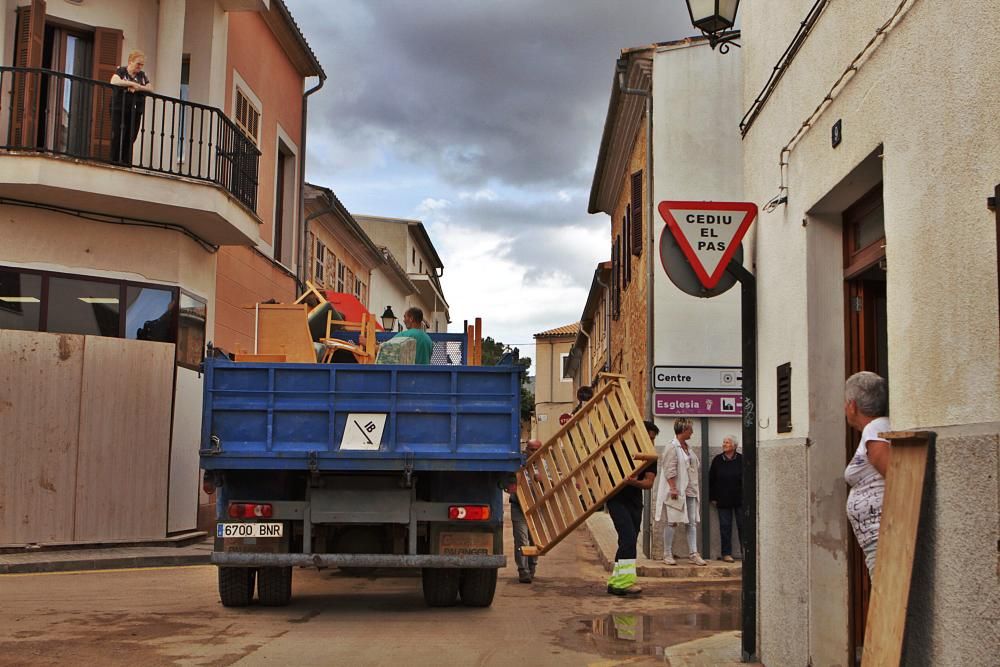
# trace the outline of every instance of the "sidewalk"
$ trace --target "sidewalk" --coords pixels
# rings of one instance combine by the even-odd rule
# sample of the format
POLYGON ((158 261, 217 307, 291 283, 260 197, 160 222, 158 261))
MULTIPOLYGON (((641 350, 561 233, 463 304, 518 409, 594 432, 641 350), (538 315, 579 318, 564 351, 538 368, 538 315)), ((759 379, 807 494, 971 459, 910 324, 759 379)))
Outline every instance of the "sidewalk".
MULTIPOLYGON (((689 564, 686 558, 678 557, 676 566, 667 565, 661 560, 656 560, 640 557, 637 561, 637 573, 639 577, 664 577, 684 579, 716 579, 722 581, 740 581, 743 564, 739 561, 730 564, 717 560, 707 560, 708 566, 697 566, 689 564)), ((612 570, 617 549, 617 535, 609 515, 603 512, 599 512, 590 516, 585 523, 597 548, 597 554, 603 566, 608 572, 612 570)))
POLYGON ((64 543, 29 545, 19 548, 6 547, 0 552, 0 574, 15 574, 78 571, 209 564, 214 542, 206 533, 198 531, 160 540, 128 541, 107 542, 87 545, 64 543))

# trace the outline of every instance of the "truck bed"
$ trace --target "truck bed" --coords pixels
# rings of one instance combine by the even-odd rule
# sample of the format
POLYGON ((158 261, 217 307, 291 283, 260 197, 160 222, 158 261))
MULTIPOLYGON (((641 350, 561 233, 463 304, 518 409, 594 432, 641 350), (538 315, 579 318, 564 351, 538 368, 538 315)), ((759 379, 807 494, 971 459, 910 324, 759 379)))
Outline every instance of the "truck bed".
POLYGON ((520 465, 520 368, 516 366, 409 365, 403 366, 345 364, 235 363, 219 357, 205 360, 201 462, 205 470, 241 469, 335 471, 516 471, 520 465))

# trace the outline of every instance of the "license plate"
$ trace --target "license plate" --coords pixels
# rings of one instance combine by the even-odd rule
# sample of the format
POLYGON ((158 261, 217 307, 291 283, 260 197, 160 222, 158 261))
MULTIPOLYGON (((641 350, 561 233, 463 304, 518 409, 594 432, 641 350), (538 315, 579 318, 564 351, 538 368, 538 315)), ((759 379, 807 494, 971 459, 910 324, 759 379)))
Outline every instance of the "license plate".
POLYGON ((493 534, 484 532, 445 532, 440 534, 440 554, 445 555, 491 555, 493 550, 493 534))
POLYGON ((283 523, 274 523, 248 522, 246 523, 217 523, 217 537, 224 538, 253 538, 282 537, 283 533, 283 523))

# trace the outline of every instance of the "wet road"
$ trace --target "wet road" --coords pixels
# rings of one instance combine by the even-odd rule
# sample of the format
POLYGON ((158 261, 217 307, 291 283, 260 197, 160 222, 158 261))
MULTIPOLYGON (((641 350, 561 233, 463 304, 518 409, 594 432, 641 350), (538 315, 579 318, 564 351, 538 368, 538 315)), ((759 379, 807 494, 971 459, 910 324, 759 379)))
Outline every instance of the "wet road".
POLYGON ((100 664, 105 665, 515 665, 665 664, 664 648, 739 627, 739 586, 731 583, 684 583, 645 579, 641 599, 621 599, 605 594, 605 577, 586 532, 581 529, 540 561, 537 580, 531 585, 518 584, 513 566, 503 571, 491 609, 425 608, 417 575, 373 579, 348 577, 337 571, 296 570, 292 604, 285 608, 226 609, 218 602, 214 566, 60 574, 0 576, 0 665, 100 664))

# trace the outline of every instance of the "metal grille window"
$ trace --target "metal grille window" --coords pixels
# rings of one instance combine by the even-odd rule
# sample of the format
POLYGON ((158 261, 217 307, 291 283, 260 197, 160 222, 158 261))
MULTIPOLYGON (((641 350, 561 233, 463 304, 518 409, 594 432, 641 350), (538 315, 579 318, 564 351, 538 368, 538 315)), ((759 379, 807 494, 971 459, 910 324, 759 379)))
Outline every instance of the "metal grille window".
POLYGON ((237 125, 244 133, 255 145, 259 145, 259 129, 261 113, 241 90, 237 87, 236 91, 235 110, 235 121, 237 125))
POLYGON ((777 431, 780 433, 790 433, 792 429, 791 394, 791 362, 777 366, 777 431))

